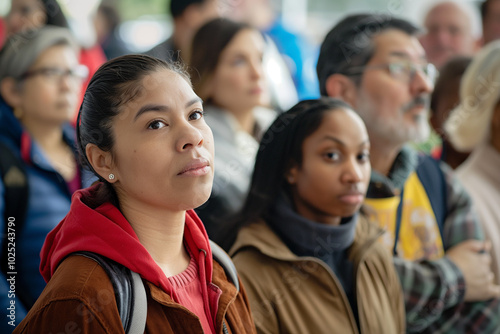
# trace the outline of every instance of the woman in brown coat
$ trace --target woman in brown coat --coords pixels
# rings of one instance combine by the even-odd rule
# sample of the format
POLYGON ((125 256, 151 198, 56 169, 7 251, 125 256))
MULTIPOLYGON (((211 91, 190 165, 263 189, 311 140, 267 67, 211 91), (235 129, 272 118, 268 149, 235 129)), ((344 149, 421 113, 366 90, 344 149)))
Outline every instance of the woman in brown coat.
POLYGON ((204 121, 202 101, 193 91, 188 77, 183 70, 173 65, 149 56, 130 55, 117 58, 105 64, 92 78, 81 107, 78 131, 78 147, 87 164, 102 182, 92 187, 78 192, 73 197, 70 213, 48 236, 42 250, 41 272, 49 284, 15 333, 124 333, 114 296, 114 289, 103 268, 91 259, 73 254, 80 251, 92 252, 114 261, 139 274, 146 288, 147 310, 145 333, 255 333, 244 289, 230 282, 220 264, 213 260, 209 240, 201 222, 192 209, 204 203, 210 195, 213 177, 213 137, 210 129, 204 121))
POLYGON ((302 101, 278 118, 263 136, 257 157, 249 195, 241 214, 243 226, 230 253, 247 289, 258 333, 344 333, 397 334, 405 332, 405 317, 402 290, 390 254, 379 242, 384 232, 368 221, 360 211, 368 185, 371 169, 369 157, 370 144, 364 123, 350 107, 340 100, 322 98, 318 100, 302 101))

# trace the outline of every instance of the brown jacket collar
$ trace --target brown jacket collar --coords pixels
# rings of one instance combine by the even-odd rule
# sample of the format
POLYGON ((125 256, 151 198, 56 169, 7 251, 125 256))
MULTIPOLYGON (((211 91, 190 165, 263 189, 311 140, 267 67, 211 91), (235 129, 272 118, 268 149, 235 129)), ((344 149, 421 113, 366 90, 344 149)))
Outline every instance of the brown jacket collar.
MULTIPOLYGON (((269 257, 286 261, 294 261, 299 260, 299 257, 293 253, 262 219, 243 228, 239 234, 234 244, 229 253, 232 256, 242 249, 248 247, 253 247, 269 257)), ((353 244, 351 245, 349 253, 350 258, 358 265, 363 256, 368 250, 384 232, 376 225, 370 222, 361 214, 356 227, 356 232, 353 244)))

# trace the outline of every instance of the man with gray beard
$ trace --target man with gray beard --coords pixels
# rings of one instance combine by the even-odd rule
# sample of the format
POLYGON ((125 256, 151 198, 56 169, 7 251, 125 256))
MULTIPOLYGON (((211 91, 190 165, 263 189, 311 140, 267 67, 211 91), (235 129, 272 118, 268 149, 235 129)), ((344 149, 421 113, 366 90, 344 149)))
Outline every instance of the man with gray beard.
POLYGON ((456 179, 449 167, 411 149, 407 143, 425 140, 429 136, 428 112, 429 100, 436 74, 434 66, 427 61, 425 52, 417 38, 418 29, 407 21, 388 16, 359 14, 345 17, 328 33, 321 47, 317 70, 322 95, 340 98, 352 105, 366 124, 371 143, 370 157, 372 174, 365 204, 367 213, 386 231, 383 238, 388 250, 394 254, 394 263, 399 275, 405 298, 407 328, 409 332, 495 333, 500 327, 500 287, 494 284, 490 264, 490 244, 484 242, 483 232, 472 210, 470 198, 456 179))

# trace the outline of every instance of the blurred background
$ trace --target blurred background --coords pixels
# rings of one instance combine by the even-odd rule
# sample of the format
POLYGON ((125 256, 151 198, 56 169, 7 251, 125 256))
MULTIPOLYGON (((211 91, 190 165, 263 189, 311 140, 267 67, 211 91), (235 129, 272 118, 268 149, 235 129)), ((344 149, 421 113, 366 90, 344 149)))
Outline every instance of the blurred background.
MULTIPOLYGON (((274 93, 284 102, 280 109, 286 109, 286 105, 294 105, 289 101, 318 97, 319 93, 315 68, 320 45, 327 32, 345 15, 360 12, 369 12, 405 18, 419 26, 423 25, 424 14, 439 0, 218 0, 219 12, 226 17, 239 19, 243 17, 263 31, 271 35, 278 47, 285 63, 292 76, 298 93, 291 98, 282 84, 278 84, 279 89, 274 93)), ((82 47, 89 49, 96 45, 101 45, 107 59, 127 53, 142 53, 148 51, 171 36, 173 29, 173 20, 169 11, 170 0, 53 0, 58 2, 68 21, 71 29, 82 47)), ((440 141, 436 133, 432 133, 428 141, 419 145, 419 149, 428 152, 440 141)), ((0 0, 0 18, 8 15, 11 5, 11 0, 0 0)), ((281 68, 270 63, 266 68, 270 78, 282 77, 274 72, 281 68)), ((462 0, 479 9, 482 0, 462 0)), ((0 47, 5 36, 5 30, 0 19, 0 47)), ((87 64, 92 74, 103 61, 95 61, 91 67, 87 64)), ((28 3, 32 0, 17 0, 17 3, 28 3)), ((93 59, 97 59, 94 52, 93 59)))
MULTIPOLYGON (((281 19, 285 28, 303 35, 310 40, 312 44, 318 45, 326 33, 335 23, 338 19, 348 13, 367 11, 405 17, 419 24, 421 8, 425 7, 423 3, 430 3, 434 1, 396 0, 269 0, 274 13, 281 19)), ((101 0, 112 8, 116 8, 119 15, 118 31, 120 36, 127 45, 130 50, 140 52, 148 50, 167 38, 172 33, 172 21, 168 10, 169 0, 101 0)), ((78 34, 91 33, 91 29, 85 29, 85 25, 89 24, 90 16, 94 14, 101 1, 99 0, 58 0, 65 13, 70 19, 78 34)), ((0 16, 4 16, 8 13, 10 6, 10 0, 0 0, 0 16)), ((237 6, 242 0, 221 0, 221 6, 237 6)), ((469 1, 478 5, 481 1, 469 1)))

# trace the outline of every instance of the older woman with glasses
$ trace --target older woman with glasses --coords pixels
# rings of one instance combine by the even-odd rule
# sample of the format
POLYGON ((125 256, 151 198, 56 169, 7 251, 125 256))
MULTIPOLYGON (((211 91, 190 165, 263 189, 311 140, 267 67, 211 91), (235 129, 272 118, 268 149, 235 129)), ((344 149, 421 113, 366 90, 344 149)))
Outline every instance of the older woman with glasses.
MULTIPOLYGON (((78 39, 76 41, 80 47, 78 55, 79 61, 87 67, 89 72, 88 80, 84 80, 80 86, 79 104, 80 104, 91 76, 106 60, 105 55, 100 45, 93 40, 93 33, 88 29, 81 29, 78 33, 74 24, 70 25, 60 5, 58 0, 10 0, 10 9, 5 18, 6 33, 7 37, 11 35, 26 31, 36 30, 46 25, 67 28, 71 30, 78 39)), ((72 121, 76 121, 77 110, 74 109, 72 121)))
POLYGON ((21 320, 45 287, 45 283, 39 272, 40 259, 39 254, 46 236, 68 212, 72 193, 82 187, 82 176, 74 147, 74 130, 68 123, 77 105, 81 82, 86 76, 86 68, 78 63, 77 53, 78 49, 67 29, 47 26, 39 30, 10 36, 0 53, 0 147, 1 151, 0 208, 0 233, 5 236, 0 240, 2 251, 0 285, 0 312, 1 316, 0 333, 10 333, 21 320))

